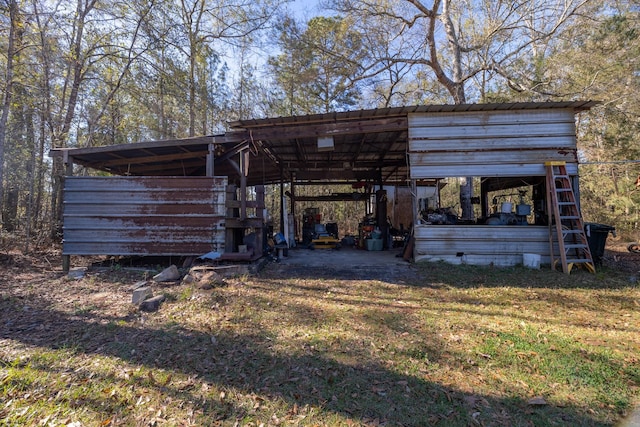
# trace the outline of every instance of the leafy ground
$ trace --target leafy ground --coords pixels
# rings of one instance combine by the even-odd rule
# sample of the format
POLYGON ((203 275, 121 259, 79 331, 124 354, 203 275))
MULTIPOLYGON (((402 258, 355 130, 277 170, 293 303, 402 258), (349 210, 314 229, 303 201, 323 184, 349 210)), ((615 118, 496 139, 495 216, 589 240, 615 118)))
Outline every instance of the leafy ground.
POLYGON ((375 426, 476 425, 480 426, 613 425, 640 403, 640 291, 636 259, 624 253, 624 262, 609 253, 607 262, 620 262, 593 275, 578 271, 569 276, 547 270, 475 268, 433 264, 416 265, 393 278, 375 280, 318 269, 288 270, 279 264, 270 264, 256 277, 235 277, 211 287, 192 284, 153 285, 155 294, 164 293, 168 299, 156 313, 142 313, 130 305, 132 285, 143 278, 143 272, 118 268, 91 270, 80 280, 62 275, 56 253, 27 256, 4 253, 0 293, 0 425, 85 426, 145 425, 304 426, 375 426))

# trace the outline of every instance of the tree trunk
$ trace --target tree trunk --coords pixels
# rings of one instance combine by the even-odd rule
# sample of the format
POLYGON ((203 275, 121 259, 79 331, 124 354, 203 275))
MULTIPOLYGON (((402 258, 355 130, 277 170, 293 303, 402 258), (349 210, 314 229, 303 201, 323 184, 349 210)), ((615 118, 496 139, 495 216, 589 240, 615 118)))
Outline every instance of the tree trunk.
POLYGON ((18 15, 18 6, 16 0, 8 0, 10 20, 9 37, 7 51, 7 61, 5 75, 5 91, 3 99, 2 110, 0 117, 0 205, 4 200, 4 166, 5 148, 7 129, 7 125, 11 104, 13 85, 14 64, 16 31, 18 15))
POLYGON ((29 245, 31 238, 33 220, 34 202, 34 198, 36 175, 36 168, 37 160, 36 155, 37 151, 34 124, 34 111, 30 104, 26 111, 25 124, 26 132, 26 138, 27 146, 30 152, 30 156, 27 168, 27 181, 28 188, 26 217, 24 221, 25 235, 24 250, 26 254, 29 250, 29 245))
MULTIPOLYGON (((85 8, 82 0, 78 0, 77 7, 76 33, 72 44, 73 60, 71 67, 71 87, 69 97, 66 103, 66 113, 58 134, 53 136, 52 146, 55 148, 63 148, 67 146, 67 142, 77 104, 80 86, 84 78, 83 73, 84 61, 85 59, 82 52, 82 45, 84 33, 85 20, 89 13, 94 7, 97 0, 88 0, 85 8)), ((54 159, 52 169, 52 179, 53 183, 52 196, 52 224, 51 237, 55 240, 60 240, 62 236, 62 197, 65 168, 60 159, 61 158, 54 159)), ((65 84, 66 85, 69 79, 68 75, 65 84)))
MULTIPOLYGON (((447 36, 449 46, 453 53, 453 74, 451 79, 447 78, 442 70, 436 73, 438 79, 447 89, 453 98, 455 104, 462 104, 466 103, 466 97, 464 85, 462 78, 462 67, 461 50, 457 33, 451 17, 449 8, 450 0, 442 0, 443 12, 441 17, 447 36)), ((462 179, 460 190, 460 201, 463 220, 473 220, 474 216, 473 207, 471 201, 473 194, 473 177, 466 177, 462 179)), ((434 49, 431 55, 437 55, 434 49)), ((435 48, 435 40, 432 44, 435 48)), ((439 62, 435 61, 439 67, 439 62)))
POLYGON ((196 84, 195 74, 196 62, 196 47, 195 45, 196 41, 192 39, 191 43, 190 58, 189 83, 189 137, 195 136, 195 122, 196 84))
POLYGON ((42 212, 47 210, 43 204, 44 178, 46 170, 44 163, 44 157, 46 142, 46 128, 44 114, 41 116, 40 135, 38 149, 37 166, 36 168, 35 199, 34 203, 35 207, 33 214, 33 229, 38 230, 44 229, 42 222, 41 224, 42 216, 42 212))
POLYGON ((11 187, 6 192, 6 196, 3 211, 4 222, 3 227, 7 232, 12 233, 16 230, 18 206, 19 191, 16 187, 11 187))

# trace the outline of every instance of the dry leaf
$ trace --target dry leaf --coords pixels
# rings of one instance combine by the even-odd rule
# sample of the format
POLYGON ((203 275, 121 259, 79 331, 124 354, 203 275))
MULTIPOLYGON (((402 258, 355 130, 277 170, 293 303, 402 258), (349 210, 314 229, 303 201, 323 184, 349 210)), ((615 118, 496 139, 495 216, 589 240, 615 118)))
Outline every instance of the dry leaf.
POLYGON ((529 399, 527 403, 532 406, 543 406, 548 405, 548 403, 543 397, 539 396, 529 399))
POLYGON ((172 378, 172 374, 169 374, 166 379, 162 384, 162 386, 167 386, 170 382, 172 378))

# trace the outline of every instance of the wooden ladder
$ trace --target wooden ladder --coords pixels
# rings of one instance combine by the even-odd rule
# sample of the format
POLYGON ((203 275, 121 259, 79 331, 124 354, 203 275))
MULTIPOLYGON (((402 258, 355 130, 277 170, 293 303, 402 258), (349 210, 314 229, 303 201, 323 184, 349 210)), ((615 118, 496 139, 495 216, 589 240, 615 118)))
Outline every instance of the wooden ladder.
POLYGON ((554 270, 560 260, 563 272, 569 274, 574 265, 584 266, 588 271, 595 273, 595 267, 585 232, 582 218, 576 200, 569 176, 567 175, 565 162, 546 162, 547 209, 549 222, 549 233, 551 265, 554 270), (554 255, 554 244, 557 244, 559 251, 559 258, 554 255))

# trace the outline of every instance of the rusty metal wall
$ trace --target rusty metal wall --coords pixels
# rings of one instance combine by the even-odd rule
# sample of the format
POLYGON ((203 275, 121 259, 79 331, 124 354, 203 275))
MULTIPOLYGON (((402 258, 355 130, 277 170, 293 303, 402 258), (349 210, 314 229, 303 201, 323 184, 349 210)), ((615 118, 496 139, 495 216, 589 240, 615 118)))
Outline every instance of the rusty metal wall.
POLYGON ((225 204, 227 177, 66 177, 64 195, 63 255, 200 255, 212 251, 224 252, 225 236, 225 204))
MULTIPOLYGON (((523 263, 523 253, 540 255, 542 263, 550 263, 549 229, 545 226, 491 226, 469 225, 416 225, 414 229, 415 242, 414 255, 416 261, 443 261, 454 264, 491 265, 502 267, 518 265, 523 263)), ((553 250, 559 254, 557 246, 553 250)))
POLYGON ((470 176, 496 177, 503 176, 545 176, 544 161, 566 161, 569 175, 577 175, 577 157, 574 110, 570 109, 536 110, 502 111, 484 111, 461 113, 409 114, 409 151, 412 179, 470 176))

